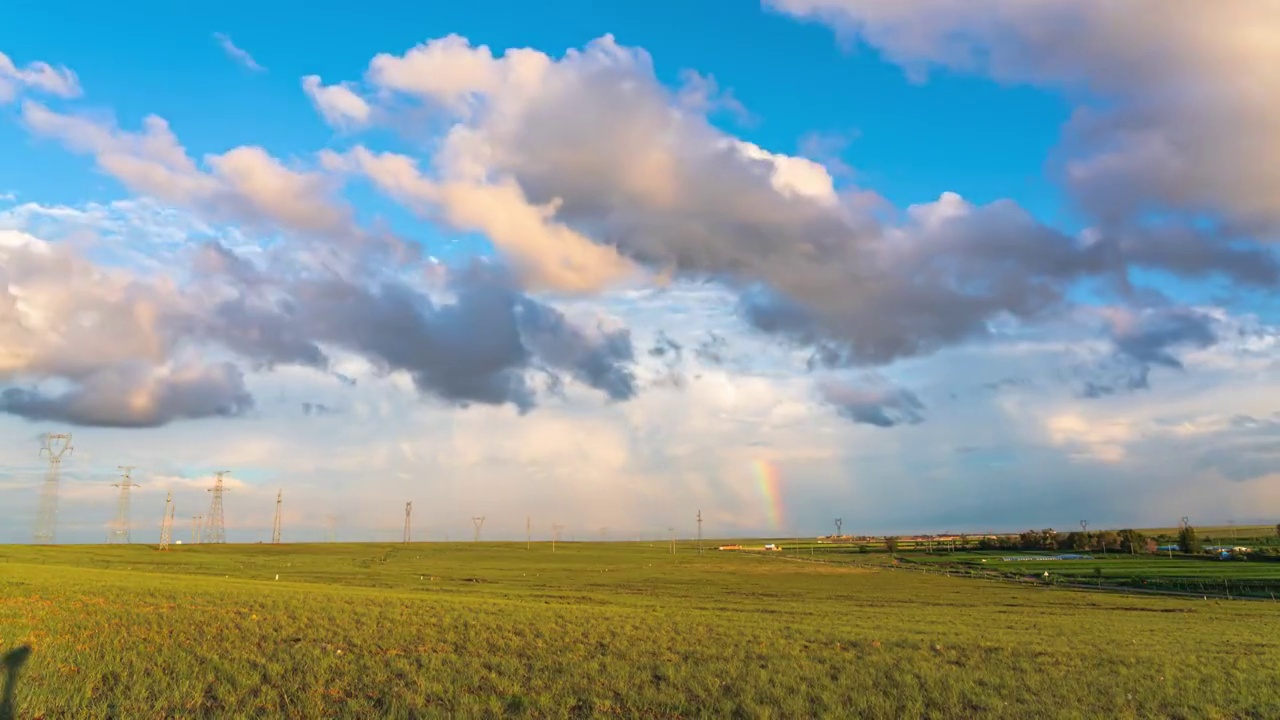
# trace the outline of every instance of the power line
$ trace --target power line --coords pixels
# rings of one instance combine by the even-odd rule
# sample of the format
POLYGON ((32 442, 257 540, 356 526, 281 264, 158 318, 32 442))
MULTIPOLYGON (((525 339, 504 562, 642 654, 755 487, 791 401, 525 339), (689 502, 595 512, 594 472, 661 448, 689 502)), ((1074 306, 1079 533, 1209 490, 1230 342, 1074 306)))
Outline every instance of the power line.
POLYGON ((49 466, 41 492, 34 538, 35 544, 54 544, 56 535, 60 464, 64 455, 73 454, 74 449, 71 443, 71 433, 59 434, 49 433, 44 436, 40 456, 48 458, 49 466))
POLYGON ((122 475, 121 482, 112 483, 112 487, 120 487, 120 493, 114 527, 111 537, 111 543, 131 543, 131 488, 141 486, 132 482, 131 475, 134 466, 117 466, 122 475))
POLYGON ((278 490, 273 526, 272 539, 272 544, 280 544, 281 540, 281 519, 282 497, 282 490, 278 490))
POLYGON ((404 528, 403 533, 403 543, 411 543, 411 518, 412 502, 405 502, 404 528))
POLYGON ((167 493, 164 513, 162 517, 162 525, 159 550, 167 551, 169 547, 172 537, 172 532, 173 514, 174 508, 172 500, 172 491, 167 493))
POLYGON ((482 528, 485 518, 484 516, 480 516, 476 517, 472 517, 474 528, 474 541, 479 543, 482 528))

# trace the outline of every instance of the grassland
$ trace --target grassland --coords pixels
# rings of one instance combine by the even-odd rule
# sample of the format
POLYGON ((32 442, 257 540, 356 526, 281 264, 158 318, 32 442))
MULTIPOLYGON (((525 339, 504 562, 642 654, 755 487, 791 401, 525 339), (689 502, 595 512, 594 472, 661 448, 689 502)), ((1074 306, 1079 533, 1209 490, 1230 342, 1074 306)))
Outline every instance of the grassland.
POLYGON ((1279 718, 1280 604, 1111 595, 813 562, 772 554, 667 552, 666 545, 561 543, 554 555, 547 546, 483 544, 190 546, 163 553, 146 546, 0 547, 0 651, 27 645, 33 650, 16 686, 17 717, 75 718, 408 717, 496 717, 1239 718, 1279 718))

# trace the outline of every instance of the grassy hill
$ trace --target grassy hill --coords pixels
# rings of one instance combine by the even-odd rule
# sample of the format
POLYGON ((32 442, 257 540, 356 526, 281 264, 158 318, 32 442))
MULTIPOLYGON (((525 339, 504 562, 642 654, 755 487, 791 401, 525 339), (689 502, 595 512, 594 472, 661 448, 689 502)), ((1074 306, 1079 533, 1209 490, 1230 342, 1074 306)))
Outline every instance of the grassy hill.
POLYGON ((669 552, 666 543, 547 544, 430 544, 184 546, 162 553, 149 546, 0 547, 0 650, 32 648, 15 688, 17 718, 451 717, 853 717, 886 718, 1065 717, 1280 718, 1280 685, 1272 681, 1280 658, 1280 604, 1118 596, 808 562, 775 554, 669 552))

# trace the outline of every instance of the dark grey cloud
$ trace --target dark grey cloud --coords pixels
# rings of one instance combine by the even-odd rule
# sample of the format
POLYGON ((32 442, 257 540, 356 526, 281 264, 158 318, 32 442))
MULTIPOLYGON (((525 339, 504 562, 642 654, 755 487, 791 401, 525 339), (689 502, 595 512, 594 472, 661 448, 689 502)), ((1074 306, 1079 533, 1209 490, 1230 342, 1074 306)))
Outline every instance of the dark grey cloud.
POLYGON ((814 347, 811 366, 881 365, 902 358, 929 354, 944 347, 990 336, 990 322, 1006 316, 1026 321, 1040 320, 1065 307, 1066 291, 1079 279, 1109 271, 1110 263, 1104 246, 1086 245, 1043 226, 1010 202, 976 208, 950 195, 927 209, 917 209, 908 223, 875 243, 856 248, 840 267, 826 266, 767 279, 742 295, 742 312, 748 321, 764 331, 783 335, 796 344, 814 347))
POLYGON ((1214 318, 1194 310, 1183 308, 1163 308, 1139 312, 1133 319, 1127 318, 1114 323, 1114 339, 1118 352, 1146 365, 1158 365, 1182 370, 1182 362, 1172 354, 1178 348, 1205 348, 1218 341, 1214 318))
POLYGON ((1121 260, 1136 266, 1166 270, 1188 278, 1202 278, 1219 272, 1241 283, 1264 287, 1273 286, 1280 280, 1280 263, 1274 250, 1247 239, 1232 236, 1220 230, 1197 228, 1189 221, 1184 224, 1126 227, 1119 230, 1111 240, 1115 242, 1121 260))
POLYGON ((1176 352, 1209 347, 1218 342, 1217 319, 1196 310, 1177 307, 1162 307, 1132 311, 1122 311, 1110 319, 1110 336, 1115 349, 1112 354, 1099 360, 1086 363, 1076 369, 1076 377, 1082 381, 1080 392, 1082 397, 1097 398, 1149 388, 1151 370, 1156 367, 1182 371, 1184 367, 1176 352))
POLYGON ((916 395, 907 389, 887 386, 880 383, 857 385, 835 380, 828 380, 820 383, 819 388, 823 401, 835 408, 839 414, 853 422, 887 428, 902 424, 917 424, 923 421, 925 406, 916 395))
POLYGON ((269 364, 286 363, 325 367, 326 359, 320 347, 330 345, 362 354, 384 373, 402 370, 409 373, 420 392, 459 404, 512 404, 524 413, 536 406, 536 389, 527 375, 532 371, 565 374, 617 401, 635 396, 634 353, 628 329, 580 328, 554 308, 524 294, 503 266, 475 263, 449 273, 445 290, 450 299, 441 301, 395 280, 361 283, 334 276, 281 279, 256 299, 245 293, 218 305, 210 336, 246 358, 269 364))
POLYGON ((631 366, 636 359, 629 329, 623 328, 606 329, 598 326, 588 331, 573 324, 559 310, 524 297, 516 306, 522 338, 536 357, 552 369, 566 372, 579 381, 606 394, 611 400, 628 400, 637 394, 636 380, 631 366))
POLYGON ((245 387, 242 372, 229 362, 209 365, 190 365, 159 374, 142 363, 108 367, 91 374, 61 393, 49 393, 34 389, 10 387, 0 392, 0 411, 39 421, 55 421, 84 426, 145 428, 160 426, 176 420, 240 416, 253 408, 255 402, 245 387))

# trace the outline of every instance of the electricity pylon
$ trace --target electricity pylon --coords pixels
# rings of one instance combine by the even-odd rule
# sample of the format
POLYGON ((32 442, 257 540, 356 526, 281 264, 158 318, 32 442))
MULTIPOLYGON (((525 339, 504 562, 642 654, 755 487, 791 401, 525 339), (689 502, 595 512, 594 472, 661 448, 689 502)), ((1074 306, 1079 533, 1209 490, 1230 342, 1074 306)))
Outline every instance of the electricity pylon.
POLYGON ((164 515, 162 517, 162 525, 159 550, 167 551, 171 542, 172 534, 173 513, 172 492, 167 492, 164 515))
POLYGON ((670 554, 675 554, 675 529, 672 527, 668 527, 668 529, 670 540, 670 554))
POLYGON ((834 523, 836 528, 836 532, 835 536, 838 540, 838 538, 842 537, 842 532, 843 518, 835 518, 834 523))
POLYGON ((558 524, 553 524, 552 527, 553 534, 552 541, 552 552, 555 552, 556 544, 559 540, 561 531, 565 526, 558 524))
POLYGON ((49 465, 41 493, 34 537, 35 544, 54 544, 56 533, 60 466, 63 456, 74 452, 70 433, 60 434, 48 433, 44 437, 40 455, 48 458, 49 465))
POLYGON ((212 494, 210 509, 205 521, 206 529, 206 538, 213 543, 225 543, 225 530, 223 508, 224 478, 230 471, 216 471, 215 476, 215 486, 206 490, 212 494))
POLYGON ((193 523, 192 526, 192 542, 198 544, 201 539, 202 522, 203 516, 201 515, 192 516, 193 523))
POLYGON ((482 528, 485 518, 484 516, 472 517, 475 532, 474 533, 474 541, 479 543, 482 528))
POLYGON ((326 515, 327 525, 327 541, 331 543, 336 543, 336 531, 337 517, 332 514, 326 515))
POLYGON ((411 543, 411 518, 412 502, 409 501, 405 503, 404 527, 403 534, 403 543, 411 543))
POLYGON ((697 511, 697 526, 698 530, 697 541, 697 551, 699 555, 703 554, 702 539, 702 514, 700 510, 697 511))
POLYGON ((122 475, 121 482, 112 483, 112 487, 120 487, 120 492, 116 517, 111 538, 112 543, 131 543, 131 488, 141 486, 132 482, 131 473, 135 466, 117 466, 122 475))
POLYGON ((526 545, 526 549, 529 550, 531 549, 531 517, 527 515, 526 518, 526 532, 527 538, 526 545))
POLYGON ((282 490, 278 490, 273 526, 272 539, 272 544, 280 544, 281 540, 281 516, 282 494, 282 490))

